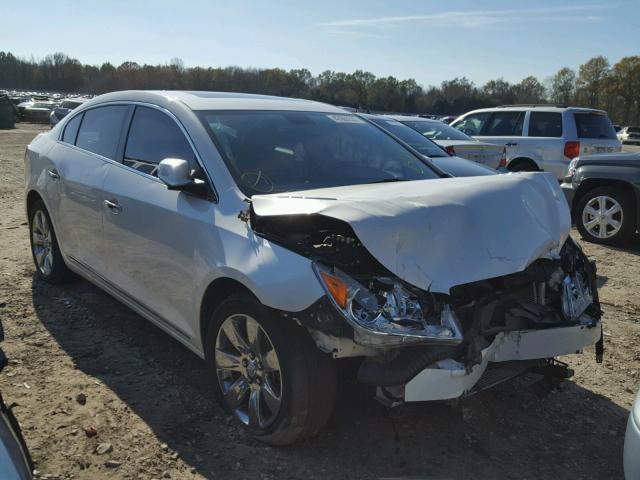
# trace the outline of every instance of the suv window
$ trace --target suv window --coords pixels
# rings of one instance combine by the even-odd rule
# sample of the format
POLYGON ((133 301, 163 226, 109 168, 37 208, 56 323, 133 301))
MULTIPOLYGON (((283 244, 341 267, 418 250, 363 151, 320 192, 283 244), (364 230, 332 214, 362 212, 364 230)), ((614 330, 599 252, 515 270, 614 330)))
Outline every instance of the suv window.
POLYGON ((144 107, 136 107, 130 128, 125 148, 124 161, 125 165, 151 175, 156 175, 157 164, 162 160, 168 158, 178 158, 186 160, 193 164, 195 160, 194 153, 181 130, 173 120, 165 114, 157 110, 144 107))
POLYGON ((520 111, 505 111, 503 112, 494 112, 484 128, 481 134, 487 136, 521 136, 524 119, 524 112, 520 111))
POLYGON ((75 144, 76 139, 78 131, 82 118, 83 114, 79 114, 74 117, 69 121, 65 127, 62 138, 62 141, 71 144, 75 144))
POLYGON ((616 139, 617 137, 614 129, 609 119, 606 115, 598 113, 574 113, 578 138, 605 139, 616 139))
POLYGON ((627 133, 640 133, 640 127, 628 127, 626 130, 627 133))
POLYGON ((551 112, 531 112, 530 115, 528 137, 561 137, 563 132, 562 125, 562 117, 561 113, 551 112))
POLYGON ((115 159, 118 143, 120 139, 121 130, 129 107, 122 105, 110 106, 99 107, 86 111, 79 130, 76 142, 76 146, 111 159, 115 159))
POLYGON ((479 135, 483 128, 490 114, 489 112, 482 112, 474 114, 468 115, 463 119, 456 123, 451 126, 453 126, 464 133, 471 136, 479 135))

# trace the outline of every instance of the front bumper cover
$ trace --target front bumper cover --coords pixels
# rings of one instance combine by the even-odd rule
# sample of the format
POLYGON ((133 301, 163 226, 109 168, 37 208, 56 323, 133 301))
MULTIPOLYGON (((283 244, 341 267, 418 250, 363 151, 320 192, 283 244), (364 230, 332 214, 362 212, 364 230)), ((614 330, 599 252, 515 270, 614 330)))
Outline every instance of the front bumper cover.
POLYGON ((440 362, 433 368, 426 368, 404 386, 404 401, 409 402, 453 399, 460 397, 469 392, 480 379, 491 362, 502 362, 524 360, 544 359, 578 352, 587 346, 596 344, 601 337, 602 324, 598 321, 593 327, 590 316, 582 315, 580 325, 536 330, 524 330, 498 334, 490 345, 481 352, 482 360, 469 370, 457 362, 440 362))

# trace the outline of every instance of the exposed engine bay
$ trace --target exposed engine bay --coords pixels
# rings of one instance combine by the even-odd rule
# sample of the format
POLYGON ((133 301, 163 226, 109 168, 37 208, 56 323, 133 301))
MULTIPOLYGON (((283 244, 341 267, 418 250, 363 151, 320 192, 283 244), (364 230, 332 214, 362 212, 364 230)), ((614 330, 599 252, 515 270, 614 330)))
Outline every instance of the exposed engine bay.
MULTIPOLYGON (((349 224, 337 219, 321 215, 288 215, 260 217, 251 210, 248 221, 256 234, 309 258, 331 304, 340 315, 332 315, 316 306, 293 317, 310 330, 328 334, 320 347, 340 356, 326 339, 336 338, 335 330, 326 327, 333 322, 346 322, 351 328, 344 331, 347 339, 367 350, 352 349, 350 355, 367 354, 358 374, 362 383, 386 387, 404 385, 426 367, 449 361, 468 372, 483 361, 483 353, 500 334, 574 326, 592 328, 598 325, 601 315, 595 281, 595 267, 571 238, 566 240, 559 254, 538 258, 522 271, 494 278, 453 286, 448 295, 419 288, 399 278, 381 264, 360 241, 349 224)), ((597 354, 601 356, 601 342, 597 354)))

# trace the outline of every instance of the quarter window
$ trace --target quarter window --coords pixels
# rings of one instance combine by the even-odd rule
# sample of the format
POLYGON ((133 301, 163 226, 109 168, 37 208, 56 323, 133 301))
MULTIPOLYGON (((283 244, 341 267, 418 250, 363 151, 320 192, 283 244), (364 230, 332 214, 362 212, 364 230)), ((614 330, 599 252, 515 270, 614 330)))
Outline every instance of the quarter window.
POLYGON ((521 136, 524 118, 524 112, 512 111, 506 111, 504 112, 497 112, 493 113, 482 134, 486 136, 521 136))
POLYGON ((65 127, 62 139, 63 142, 71 144, 75 144, 76 139, 82 118, 82 114, 77 115, 69 121, 65 127))
POLYGON ((144 107, 136 107, 129 132, 125 150, 124 159, 125 165, 151 175, 156 175, 157 166, 160 161, 167 158, 177 158, 189 161, 193 165, 195 165, 194 153, 182 132, 175 122, 165 114, 157 110, 144 107))
POLYGON ((560 113, 550 112, 531 112, 530 116, 528 137, 561 137, 563 132, 562 125, 562 116, 560 113))
POLYGON ((111 159, 115 159, 117 148, 120 138, 122 127, 129 107, 121 105, 99 107, 86 111, 79 130, 76 142, 76 146, 111 159))

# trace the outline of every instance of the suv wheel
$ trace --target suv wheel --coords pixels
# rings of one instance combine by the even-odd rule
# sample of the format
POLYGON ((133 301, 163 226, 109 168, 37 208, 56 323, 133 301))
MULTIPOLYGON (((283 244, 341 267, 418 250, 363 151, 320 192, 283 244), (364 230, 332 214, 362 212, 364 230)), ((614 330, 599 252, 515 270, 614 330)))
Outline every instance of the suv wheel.
POLYGON ((273 445, 288 445, 317 434, 330 417, 335 399, 336 382, 334 364, 330 356, 319 351, 304 328, 266 308, 250 295, 236 295, 227 299, 213 312, 206 338, 205 353, 216 396, 225 409, 244 425, 258 440, 273 445))
POLYGON ((613 244, 622 243, 630 238, 636 229, 635 210, 632 197, 614 187, 600 187, 587 192, 578 203, 576 211, 576 219, 577 227, 582 237, 591 242, 603 244, 613 244))
POLYGON ((64 262, 53 227, 50 217, 42 200, 37 200, 32 206, 29 212, 29 219, 31 250, 34 262, 38 276, 45 281, 52 284, 61 283, 69 279, 71 274, 64 262))

